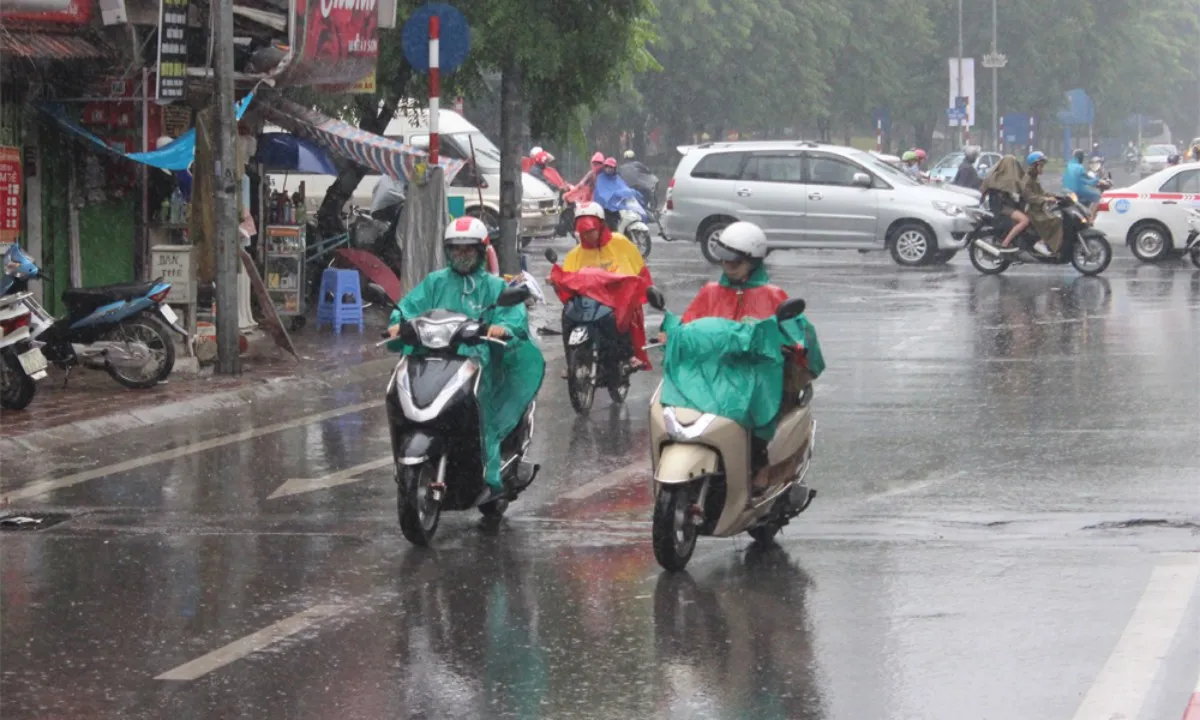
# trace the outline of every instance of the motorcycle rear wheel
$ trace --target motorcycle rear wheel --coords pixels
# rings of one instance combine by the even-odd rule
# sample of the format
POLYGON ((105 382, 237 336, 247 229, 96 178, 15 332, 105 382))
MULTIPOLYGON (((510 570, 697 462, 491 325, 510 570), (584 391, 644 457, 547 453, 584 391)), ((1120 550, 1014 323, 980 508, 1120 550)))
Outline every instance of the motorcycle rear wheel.
POLYGON ((36 393, 36 382, 25 373, 16 354, 11 351, 4 351, 2 361, 3 365, 0 369, 2 376, 0 380, 0 407, 9 410, 22 410, 30 404, 36 393))
POLYGON ((987 275, 997 275, 1003 273, 1011 265, 1011 260, 1005 256, 997 257, 976 245, 972 236, 968 243, 968 255, 973 266, 981 273, 987 275))
POLYGON ((594 350, 591 344, 585 344, 572 347, 567 350, 566 357, 568 376, 567 380, 569 397, 572 406, 578 414, 584 414, 590 411, 594 400, 595 390, 595 371, 594 350))
POLYGON ((160 321, 146 313, 137 317, 124 321, 106 336, 105 340, 112 342, 139 340, 147 344, 150 351, 158 360, 154 372, 148 375, 133 376, 125 374, 127 369, 111 363, 107 364, 107 371, 113 379, 123 386, 133 389, 146 389, 165 381, 172 371, 175 360, 175 344, 168 331, 160 321))
POLYGON ((631 232, 630 239, 644 259, 649 257, 652 247, 652 242, 649 231, 637 230, 631 232))
POLYGON ((397 493, 399 522, 403 536, 414 545, 426 547, 431 543, 439 524, 441 508, 439 502, 430 496, 430 486, 437 478, 437 462, 429 461, 415 467, 411 466, 397 467, 397 493))

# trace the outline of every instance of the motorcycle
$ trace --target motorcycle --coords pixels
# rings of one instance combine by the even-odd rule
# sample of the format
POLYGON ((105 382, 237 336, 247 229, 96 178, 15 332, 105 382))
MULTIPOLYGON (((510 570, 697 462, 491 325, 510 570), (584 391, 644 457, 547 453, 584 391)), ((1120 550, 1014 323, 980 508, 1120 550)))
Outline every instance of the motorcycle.
POLYGON ((48 360, 68 372, 77 365, 104 370, 124 387, 139 389, 152 387, 166 380, 174 367, 175 345, 166 327, 187 340, 188 334, 179 324, 177 315, 165 302, 172 286, 161 279, 91 288, 66 289, 61 296, 69 311, 65 317, 55 320, 26 290, 29 280, 47 278, 46 273, 14 243, 4 255, 5 272, 0 282, 0 295, 21 293, 24 305, 31 311, 34 337, 48 360))
POLYGON ((1200 268, 1200 211, 1193 209, 1189 210, 1188 222, 1191 229, 1185 241, 1183 252, 1189 256, 1192 263, 1196 268, 1200 268))
POLYGON ((40 349, 33 344, 31 332, 32 313, 25 304, 26 294, 20 293, 0 297, 0 407, 9 410, 22 410, 30 404, 36 392, 36 381, 46 377, 47 361, 40 349))
MULTIPOLYGON (((664 406, 661 401, 663 386, 659 386, 650 402, 651 456, 655 502, 652 521, 652 538, 655 557, 664 570, 681 571, 692 557, 698 535, 730 537, 744 531, 759 543, 769 543, 780 529, 809 507, 817 492, 803 483, 811 463, 815 441, 815 423, 810 405, 814 392, 809 381, 798 398, 782 407, 774 435, 767 446, 765 466, 756 470, 752 465, 752 438, 750 430, 731 419, 683 407, 664 406), (762 477, 768 483, 761 492, 754 492, 754 477, 762 477)), ((796 298, 785 301, 775 312, 775 320, 780 323, 800 316, 805 308, 804 300, 796 298)), ((662 292, 653 287, 646 291, 650 305, 659 311, 666 310, 662 292)))
MULTIPOLYGON (((624 403, 630 387, 630 377, 638 370, 627 362, 619 348, 616 312, 613 306, 586 294, 588 290, 581 287, 571 287, 571 282, 580 277, 580 273, 564 273, 557 267, 558 255, 554 250, 547 248, 544 256, 555 268, 552 272, 557 288, 573 294, 563 302, 562 323, 565 336, 568 394, 572 406, 579 415, 590 411, 597 386, 606 388, 613 403, 624 403)), ((587 281, 606 280, 613 293, 620 293, 623 284, 640 293, 647 282, 639 276, 622 276, 589 268, 587 281)))
POLYGON ((997 240, 1008 232, 1009 226, 1005 218, 996 218, 984 207, 971 207, 966 210, 974 225, 967 238, 967 245, 971 262, 979 272, 990 275, 1002 273, 1012 264, 1063 264, 1069 262, 1077 271, 1086 276, 1098 275, 1106 269, 1112 258, 1111 244, 1103 233, 1090 226, 1090 213, 1079 201, 1073 192, 1058 196, 1051 212, 1063 219, 1063 247, 1061 253, 1048 256, 1041 255, 1033 247, 1041 239, 1032 225, 1016 238, 1018 253, 1001 252, 997 240))
MULTIPOLYGON (((411 347, 424 350, 424 354, 401 357, 387 385, 385 404, 395 465, 399 522, 404 537, 417 546, 427 546, 435 535, 442 510, 458 511, 476 508, 486 517, 498 519, 535 478, 540 467, 524 460, 533 435, 536 401, 529 403, 520 422, 501 443, 501 480, 505 491, 497 495, 487 484, 479 441, 480 421, 478 393, 482 367, 477 359, 457 354, 458 348, 489 342, 504 346, 506 341, 487 337, 487 325, 479 319, 443 310, 433 310, 401 323, 398 338, 411 347)), ((503 290, 493 307, 486 308, 481 316, 496 307, 509 307, 525 302, 530 292, 525 287, 509 288, 503 290)), ((373 299, 391 304, 381 286, 372 284, 367 287, 373 299)))
POLYGON ((1139 154, 1132 152, 1126 152, 1124 156, 1125 164, 1125 169, 1127 173, 1132 174, 1138 170, 1139 158, 1139 154))
POLYGON ((642 203, 635 198, 630 197, 620 201, 614 209, 618 216, 616 231, 632 241, 643 258, 648 258, 651 251, 651 237, 648 225, 650 219, 642 203))
POLYGON ((646 201, 648 213, 657 223, 659 212, 657 197, 658 177, 651 172, 648 167, 637 161, 622 164, 618 171, 628 186, 638 191, 646 201))

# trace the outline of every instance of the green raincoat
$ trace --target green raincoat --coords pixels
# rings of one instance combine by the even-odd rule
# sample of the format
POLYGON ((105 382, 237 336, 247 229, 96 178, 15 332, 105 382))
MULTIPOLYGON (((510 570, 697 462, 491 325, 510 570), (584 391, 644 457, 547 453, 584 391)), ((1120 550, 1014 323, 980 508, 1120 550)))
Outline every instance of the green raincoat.
POLYGON ((662 327, 667 336, 663 368, 662 405, 685 407, 729 418, 750 429, 756 436, 766 439, 773 437, 784 391, 784 368, 786 361, 782 347, 801 343, 808 351, 810 372, 816 377, 825 367, 814 327, 802 316, 781 324, 772 317, 761 320, 749 318, 737 321, 715 316, 701 317, 685 324, 674 314, 668 312, 662 327))
MULTIPOLYGON (((481 415, 481 445, 484 449, 487 484, 496 489, 500 488, 500 443, 518 424, 525 410, 537 395, 544 376, 545 362, 540 349, 529 339, 527 309, 523 303, 512 307, 492 309, 480 318, 486 323, 503 325, 513 336, 505 347, 490 343, 458 347, 459 355, 479 358, 482 374, 478 396, 481 415)), ((460 313, 476 318, 497 299, 506 286, 502 279, 486 272, 482 265, 473 273, 465 276, 447 268, 431 273, 417 286, 407 293, 391 316, 390 326, 435 309, 460 313)), ((387 345, 389 350, 410 354, 419 351, 394 340, 387 345)))

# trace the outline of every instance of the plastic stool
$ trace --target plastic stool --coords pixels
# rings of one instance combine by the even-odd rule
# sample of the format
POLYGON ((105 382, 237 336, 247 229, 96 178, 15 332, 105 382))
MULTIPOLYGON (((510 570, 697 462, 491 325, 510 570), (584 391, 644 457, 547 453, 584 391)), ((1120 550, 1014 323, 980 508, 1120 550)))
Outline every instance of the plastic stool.
POLYGON ((364 316, 359 274, 358 270, 350 270, 327 268, 322 274, 317 315, 317 330, 324 323, 330 324, 339 335, 344 324, 357 324, 361 335, 364 328, 364 316))

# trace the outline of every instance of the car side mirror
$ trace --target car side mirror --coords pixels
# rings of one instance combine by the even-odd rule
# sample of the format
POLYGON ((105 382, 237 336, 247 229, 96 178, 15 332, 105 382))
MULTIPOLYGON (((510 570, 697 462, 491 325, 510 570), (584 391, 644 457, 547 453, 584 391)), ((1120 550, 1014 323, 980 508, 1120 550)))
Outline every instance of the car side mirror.
POLYGON ((544 257, 552 264, 557 264, 559 259, 556 251, 552 248, 547 248, 544 253, 544 257))
POLYGON ((380 285, 370 281, 363 292, 364 296, 373 302, 382 305, 389 306, 393 306, 395 303, 389 296, 384 288, 380 285))
POLYGON ((800 298, 793 298, 785 301, 779 306, 775 314, 776 318, 780 321, 785 321, 793 319, 803 314, 806 308, 806 301, 800 298))
POLYGON ((533 295, 527 286, 521 285, 513 287, 506 287, 501 293, 494 304, 498 307, 512 307, 523 303, 533 295))
POLYGON ((661 290, 654 286, 650 286, 646 291, 647 302, 655 309, 659 311, 664 311, 666 307, 665 297, 661 290))
POLYGON ((865 188, 870 188, 873 184, 873 182, 870 175, 860 172, 856 172, 852 178, 852 185, 865 188))

